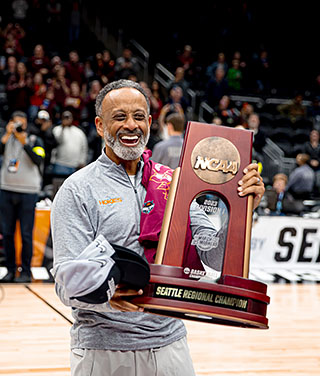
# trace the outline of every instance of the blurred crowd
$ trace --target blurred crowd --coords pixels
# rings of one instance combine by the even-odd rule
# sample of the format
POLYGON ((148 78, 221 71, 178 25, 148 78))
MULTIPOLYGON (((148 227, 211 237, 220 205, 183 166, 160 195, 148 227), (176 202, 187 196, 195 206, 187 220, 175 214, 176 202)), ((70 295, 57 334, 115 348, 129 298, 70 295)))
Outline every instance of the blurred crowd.
MULTIPOLYGON (((125 46, 119 56, 115 56, 111 50, 101 45, 92 51, 85 53, 80 41, 81 19, 78 1, 68 1, 68 12, 63 12, 64 4, 56 0, 40 1, 15 0, 7 4, 7 23, 3 22, 0 32, 0 137, 6 132, 6 128, 18 110, 26 115, 29 133, 42 139, 45 153, 42 175, 41 195, 52 198, 57 187, 66 176, 97 158, 103 145, 95 130, 95 99, 99 91, 106 83, 122 78, 139 81, 149 95, 153 120, 148 148, 153 149, 156 144, 168 140, 171 136, 183 138, 181 124, 174 129, 175 123, 191 121, 188 110, 191 105, 188 90, 193 90, 198 95, 197 102, 204 101, 213 109, 207 121, 220 125, 249 129, 254 133, 253 159, 260 163, 263 170, 264 158, 264 149, 267 139, 271 137, 270 128, 265 126, 266 112, 255 104, 246 102, 236 104, 231 98, 236 94, 253 94, 270 95, 273 89, 272 62, 266 49, 262 48, 249 59, 237 50, 227 55, 222 50, 210 64, 203 66, 192 46, 187 44, 177 49, 168 66, 174 77, 164 88, 150 75, 148 82, 142 81, 142 67, 130 47, 125 46), (38 31, 46 24, 56 29, 56 38, 46 40, 38 31), (181 120, 166 121, 173 113, 180 115, 181 120), (67 38, 66 43, 61 43, 60 37, 67 38), (41 12, 41 22, 35 22, 41 12)), ((298 146, 285 149, 286 156, 297 158, 297 168, 301 167, 299 155, 303 155, 304 165, 310 168, 309 175, 313 182, 307 190, 298 194, 305 199, 316 197, 319 189, 319 167, 320 155, 318 118, 320 114, 319 98, 320 94, 320 77, 317 77, 309 93, 310 106, 303 105, 304 96, 300 92, 295 95, 290 103, 277 106, 272 116, 280 116, 293 123, 302 119, 311 119, 312 127, 305 127, 298 146)), ((290 183, 289 187, 294 195, 295 185, 290 183)), ((172 155, 179 155, 178 151, 172 149, 172 155)), ((160 148, 166 150, 167 146, 160 143, 160 148)), ((267 183, 272 186, 273 176, 267 183)), ((279 135, 273 132, 275 141, 279 135)))
POLYGON ((154 160, 174 168, 178 166, 187 120, 197 120, 199 108, 195 108, 190 97, 190 90, 196 94, 196 107, 201 102, 207 104, 210 110, 206 122, 218 125, 246 129, 253 132, 253 160, 259 164, 261 173, 266 183, 266 193, 257 212, 262 215, 303 215, 311 209, 320 218, 320 145, 319 141, 320 107, 320 74, 308 92, 308 105, 304 99, 305 93, 297 92, 289 100, 270 107, 248 100, 238 102, 233 100, 234 96, 260 95, 264 99, 275 92, 271 61, 267 50, 263 48, 249 59, 244 58, 239 50, 227 55, 222 51, 217 54, 216 59, 205 67, 190 44, 185 44, 167 59, 167 67, 174 77, 167 80, 165 85, 161 85, 154 77, 150 68, 147 81, 139 60, 129 45, 124 45, 120 54, 116 55, 107 47, 86 35, 85 47, 81 41, 81 25, 80 2, 75 0, 64 3, 54 0, 14 0, 3 5, 4 18, 0 14, 0 140, 1 185, 0 206, 1 211, 0 244, 3 233, 4 247, 7 251, 7 263, 15 271, 14 237, 16 220, 20 220, 21 232, 24 245, 20 282, 30 282, 30 265, 32 254, 32 235, 35 205, 50 205, 55 194, 65 179, 79 169, 98 158, 103 147, 103 142, 97 134, 95 126, 95 100, 102 87, 108 83, 121 78, 140 82, 150 99, 152 121, 148 148, 152 150, 154 160), (265 149, 269 139, 275 142, 281 149, 285 157, 295 158, 296 163, 289 173, 278 171, 272 176, 263 175, 267 163, 265 149))

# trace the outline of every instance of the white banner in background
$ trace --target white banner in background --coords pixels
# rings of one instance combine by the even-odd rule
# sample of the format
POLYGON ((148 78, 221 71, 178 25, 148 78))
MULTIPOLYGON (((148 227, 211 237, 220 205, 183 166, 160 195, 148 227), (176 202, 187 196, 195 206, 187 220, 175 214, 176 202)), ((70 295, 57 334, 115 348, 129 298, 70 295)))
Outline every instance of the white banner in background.
POLYGON ((308 270, 313 269, 320 269, 320 219, 307 219, 298 217, 276 216, 260 216, 254 224, 252 228, 251 257, 250 265, 252 272, 256 268, 264 270, 281 268, 291 270, 303 268, 308 270))

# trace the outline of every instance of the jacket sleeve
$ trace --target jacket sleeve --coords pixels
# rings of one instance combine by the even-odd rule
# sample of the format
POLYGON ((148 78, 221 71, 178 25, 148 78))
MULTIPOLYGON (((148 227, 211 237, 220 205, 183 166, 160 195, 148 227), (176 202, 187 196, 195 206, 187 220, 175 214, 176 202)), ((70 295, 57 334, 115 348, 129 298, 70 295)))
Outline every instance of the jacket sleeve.
POLYGON ((45 152, 44 145, 42 141, 38 136, 35 141, 30 144, 28 143, 24 145, 24 149, 34 164, 35 164, 40 167, 40 166, 43 161, 45 157, 45 152))
MULTIPOLYGON (((53 253, 54 261, 52 271, 56 284, 56 290, 62 302, 71 307, 88 309, 88 301, 81 301, 82 298, 98 290, 100 286, 104 284, 114 265, 114 261, 111 257, 114 251, 110 244, 102 235, 97 237, 93 228, 86 204, 82 202, 81 193, 75 186, 70 187, 63 185, 59 190, 53 202, 51 213, 51 223, 53 246, 53 253)), ((112 283, 106 285, 105 291, 108 298, 106 301, 95 304, 90 304, 90 309, 97 311, 104 311, 111 308, 106 304, 107 300, 111 298, 115 289, 112 283)))

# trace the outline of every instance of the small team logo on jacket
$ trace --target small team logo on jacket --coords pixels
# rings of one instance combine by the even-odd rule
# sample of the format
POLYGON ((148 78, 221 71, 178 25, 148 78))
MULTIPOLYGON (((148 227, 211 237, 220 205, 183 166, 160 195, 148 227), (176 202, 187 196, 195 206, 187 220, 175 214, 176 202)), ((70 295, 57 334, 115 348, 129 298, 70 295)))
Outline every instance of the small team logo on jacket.
POLYGON ((151 182, 156 186, 156 189, 162 191, 165 200, 169 199, 168 198, 168 194, 170 186, 170 184, 172 180, 172 176, 173 170, 169 169, 161 169, 165 166, 159 165, 161 164, 156 164, 151 176, 149 180, 151 182))
POLYGON ((99 204, 102 205, 107 205, 111 204, 118 203, 122 202, 122 199, 120 198, 105 198, 107 199, 98 200, 99 204))
POLYGON ((142 213, 145 214, 149 214, 153 209, 155 205, 153 201, 152 199, 152 201, 148 201, 144 203, 142 210, 142 213))

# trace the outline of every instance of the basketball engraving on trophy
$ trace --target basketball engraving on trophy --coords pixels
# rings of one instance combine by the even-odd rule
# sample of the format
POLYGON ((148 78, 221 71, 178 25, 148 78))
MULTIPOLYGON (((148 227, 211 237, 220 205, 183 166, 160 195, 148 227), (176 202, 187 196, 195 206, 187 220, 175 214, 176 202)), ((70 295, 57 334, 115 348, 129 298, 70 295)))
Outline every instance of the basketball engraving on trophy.
POLYGON ((240 163, 240 155, 234 144, 230 141, 221 137, 208 137, 198 142, 194 148, 191 155, 191 163, 194 173, 202 180, 211 184, 222 184, 234 178, 239 169, 240 163))

